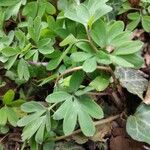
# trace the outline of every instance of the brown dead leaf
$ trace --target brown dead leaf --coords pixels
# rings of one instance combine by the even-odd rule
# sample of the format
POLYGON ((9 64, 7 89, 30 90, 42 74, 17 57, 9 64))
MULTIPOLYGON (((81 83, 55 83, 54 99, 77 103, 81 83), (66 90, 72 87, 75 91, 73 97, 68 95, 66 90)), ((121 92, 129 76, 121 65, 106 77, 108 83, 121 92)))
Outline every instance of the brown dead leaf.
POLYGON ((105 137, 106 135, 110 135, 111 134, 111 130, 112 124, 110 123, 108 123, 97 127, 96 132, 94 136, 90 138, 91 140, 97 142, 95 141, 104 142, 106 141, 105 137))
POLYGON ((95 142, 104 142, 106 141, 105 137, 106 135, 110 135, 111 133, 112 122, 111 124, 110 122, 99 126, 97 126, 95 135, 91 137, 86 137, 81 133, 77 134, 72 136, 72 138, 75 142, 79 144, 83 144, 87 142, 89 140, 91 140, 95 142))
POLYGON ((148 105, 150 104, 150 83, 149 81, 148 87, 145 98, 144 99, 144 103, 148 105))

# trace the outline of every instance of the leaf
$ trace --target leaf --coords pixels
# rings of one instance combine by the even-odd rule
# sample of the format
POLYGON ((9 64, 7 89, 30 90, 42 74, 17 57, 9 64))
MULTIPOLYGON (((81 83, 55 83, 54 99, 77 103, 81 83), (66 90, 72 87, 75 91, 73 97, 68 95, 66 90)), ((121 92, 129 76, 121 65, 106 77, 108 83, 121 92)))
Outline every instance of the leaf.
POLYGON ((15 56, 10 57, 8 61, 6 62, 5 67, 8 71, 11 67, 12 67, 16 60, 18 56, 19 55, 15 55, 15 56))
POLYGON ((109 36, 107 43, 109 44, 111 41, 112 40, 118 35, 122 32, 123 32, 124 28, 124 23, 121 21, 116 21, 109 27, 108 31, 107 36, 109 36))
POLYGON ((66 111, 69 105, 70 107, 72 103, 71 99, 69 99, 67 100, 62 104, 61 105, 55 112, 53 116, 54 119, 56 120, 60 120, 64 118, 66 113, 66 111))
POLYGON ((67 49, 61 54, 61 56, 54 59, 49 62, 47 66, 47 70, 52 70, 56 69, 64 58, 70 50, 72 47, 72 45, 69 45, 67 49))
POLYGON ((90 98, 86 96, 82 96, 78 102, 79 102, 81 108, 86 112, 92 117, 98 119, 100 119, 104 117, 103 111, 101 107, 95 102, 90 98))
POLYGON ((0 6, 11 6, 19 2, 19 0, 1 0, 0 2, 0 6))
POLYGON ((54 15, 56 13, 56 9, 50 2, 46 2, 46 12, 51 15, 54 15))
POLYGON ((96 59, 97 58, 93 57, 88 59, 83 63, 83 70, 88 73, 90 73, 96 70, 97 65, 96 60, 96 59))
POLYGON ((136 19, 138 20, 134 20, 129 23, 126 28, 131 31, 132 31, 137 27, 140 22, 140 19, 136 19))
POLYGON ((10 105, 12 101, 13 101, 15 96, 15 92, 12 90, 8 90, 3 97, 2 101, 3 99, 3 104, 8 105, 10 105))
POLYGON ((65 135, 69 135, 70 134, 74 131, 77 120, 77 113, 76 109, 77 109, 75 104, 73 101, 70 106, 69 104, 66 112, 66 113, 64 117, 63 124, 63 130, 65 135))
POLYGON ((77 22, 78 22, 82 24, 86 27, 88 26, 91 27, 93 23, 101 17, 103 16, 112 10, 112 8, 110 6, 106 5, 107 0, 89 0, 84 3, 76 4, 75 6, 75 4, 71 7, 69 7, 69 8, 65 10, 65 17, 77 22))
POLYGON ((62 47, 68 45, 69 44, 73 44, 77 42, 77 39, 71 34, 65 38, 59 45, 62 47))
POLYGON ((134 115, 129 116, 127 120, 127 122, 126 129, 129 135, 134 139, 141 142, 145 142, 149 144, 150 144, 150 131, 149 133, 150 127, 150 121, 149 116, 150 110, 150 106, 146 105, 142 103, 137 109, 134 115))
POLYGON ((38 48, 39 52, 45 55, 48 54, 52 54, 50 53, 54 52, 54 48, 52 47, 52 43, 51 39, 47 38, 45 38, 38 41, 38 48))
POLYGON ((28 125, 23 129, 22 137, 23 141, 24 141, 31 138, 39 128, 44 120, 45 116, 41 116, 43 117, 38 118, 40 119, 34 120, 28 125))
POLYGON ((128 62, 134 65, 134 68, 138 69, 141 68, 144 63, 144 62, 143 58, 142 58, 140 53, 134 53, 132 54, 119 56, 128 62))
POLYGON ((51 94, 46 97, 46 101, 50 103, 58 103, 66 100, 72 98, 72 95, 71 95, 66 92, 62 91, 57 91, 59 92, 55 92, 51 94))
POLYGON ((109 78, 104 76, 97 76, 90 84, 90 86, 97 90, 98 91, 102 91, 106 89, 109 85, 109 78))
POLYGON ((7 111, 7 115, 8 121, 12 126, 16 127, 17 126, 17 122, 19 118, 18 117, 17 113, 10 107, 6 107, 5 105, 7 111))
POLYGON ((16 48, 8 47, 4 47, 6 48, 2 49, 2 51, 1 51, 4 56, 9 57, 16 55, 20 52, 20 50, 16 48))
POLYGON ((91 34, 92 38, 94 41, 96 43, 103 48, 104 47, 106 46, 107 38, 106 27, 106 23, 104 21, 100 20, 98 20, 98 21, 94 23, 91 30, 91 34), (99 34, 100 33, 102 34, 99 34))
POLYGON ((110 59, 109 54, 108 54, 105 52, 101 50, 102 51, 97 52, 96 57, 98 63, 103 64, 107 64, 105 65, 111 64, 111 60, 110 59))
POLYGON ((142 25, 144 29, 146 32, 150 32, 150 16, 142 16, 142 25))
POLYGON ((110 55, 110 58, 113 64, 114 63, 116 65, 124 67, 132 68, 135 66, 121 57, 120 56, 116 56, 110 55))
POLYGON ((78 118, 79 124, 84 135, 89 136, 93 136, 95 132, 95 127, 91 118, 88 114, 89 113, 87 113, 83 110, 81 109, 80 104, 79 105, 77 101, 78 114, 78 118))
POLYGON ((0 110, 0 124, 1 126, 5 126, 7 122, 7 112, 6 107, 2 107, 0 110))
POLYGON ((8 20, 12 15, 12 18, 16 20, 17 16, 18 13, 22 3, 21 1, 12 6, 7 8, 5 12, 5 20, 8 20))
POLYGON ((44 139, 44 133, 45 129, 46 117, 43 119, 43 123, 42 121, 41 125, 36 133, 35 138, 36 142, 40 144, 42 144, 42 143, 44 139))
POLYGON ((131 41, 129 42, 125 42, 117 48, 116 48, 112 54, 115 55, 123 55, 132 54, 139 51, 142 47, 143 45, 141 41, 131 41))
POLYGON ((130 13, 126 16, 131 20, 137 20, 141 17, 140 16, 139 12, 133 12, 135 13, 130 13))
POLYGON ((71 77, 69 86, 72 90, 70 91, 74 91, 74 92, 78 90, 84 78, 84 72, 82 71, 78 71, 74 73, 73 73, 71 77))
POLYGON ((80 41, 74 44, 80 49, 84 51, 84 52, 93 53, 93 49, 89 43, 86 42, 82 42, 80 41))
POLYGON ((36 15, 38 10, 38 6, 37 2, 28 2, 25 6, 22 13, 24 16, 28 16, 29 18, 29 16, 33 18, 35 18, 36 15))
POLYGON ((30 77, 30 75, 27 63, 23 58, 19 61, 17 70, 19 78, 19 79, 23 79, 28 80, 30 77))
POLYGON ((25 126, 29 124, 33 121, 35 120, 45 113, 46 110, 41 110, 35 113, 33 113, 29 115, 25 116, 18 121, 17 124, 20 128, 21 127, 25 126))
POLYGON ((139 96, 142 100, 143 98, 143 94, 144 92, 147 88, 148 84, 148 80, 143 77, 141 73, 137 70, 126 68, 120 68, 118 67, 115 72, 116 77, 120 79, 119 80, 122 86, 126 88, 128 91, 134 94, 139 96))
POLYGON ((92 54, 84 52, 75 52, 73 53, 72 53, 70 57, 71 57, 71 59, 75 62, 82 62, 86 60, 92 56, 92 54))
POLYGON ((21 106, 21 110, 28 113, 37 112, 42 110, 46 110, 46 108, 42 105, 37 102, 33 101, 28 102, 25 103, 21 106))

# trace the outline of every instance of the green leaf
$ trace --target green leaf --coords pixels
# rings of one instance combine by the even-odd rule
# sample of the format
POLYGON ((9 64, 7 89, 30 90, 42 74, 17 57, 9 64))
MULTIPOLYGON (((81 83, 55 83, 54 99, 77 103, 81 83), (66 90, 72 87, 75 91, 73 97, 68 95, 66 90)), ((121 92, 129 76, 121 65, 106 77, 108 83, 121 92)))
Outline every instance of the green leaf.
POLYGON ((84 72, 82 71, 76 71, 78 72, 74 72, 71 77, 69 87, 73 90, 71 91, 75 91, 74 92, 78 90, 84 78, 84 72))
POLYGON ((98 44, 101 48, 102 46, 102 48, 106 46, 107 39, 106 26, 106 22, 105 24, 102 20, 98 20, 98 21, 94 23, 91 30, 91 34, 92 38, 96 44, 98 44))
POLYGON ((72 45, 69 45, 67 49, 61 54, 61 56, 50 61, 47 66, 47 70, 53 70, 57 68, 61 62, 65 57, 72 47, 72 45))
POLYGON ((52 47, 52 43, 51 39, 47 38, 45 38, 38 41, 38 48, 39 52, 45 55, 48 54, 52 54, 50 53, 54 52, 54 48, 52 47))
POLYGON ((137 69, 141 68, 144 63, 144 62, 143 58, 142 58, 140 53, 133 53, 135 54, 125 55, 119 56, 121 57, 127 61, 128 62, 129 62, 135 66, 133 67, 137 69))
POLYGON ((71 59, 75 62, 82 62, 86 60, 92 56, 92 54, 84 52, 75 52, 73 53, 72 53, 70 57, 71 57, 71 59))
POLYGON ((76 46, 80 49, 84 51, 84 52, 93 53, 93 49, 89 43, 85 42, 82 42, 80 41, 76 43, 76 46))
POLYGON ((111 58, 112 63, 119 65, 117 66, 128 67, 133 68, 134 66, 134 65, 122 58, 122 57, 110 55, 110 60, 111 58))
POLYGON ((37 143, 42 144, 44 139, 45 126, 46 120, 46 116, 43 120, 43 123, 42 121, 41 125, 36 133, 35 138, 36 142, 39 142, 37 143))
POLYGON ((126 42, 121 45, 117 48, 116 48, 112 54, 115 55, 123 55, 132 54, 139 51, 142 47, 143 45, 141 41, 129 41, 131 42, 126 42))
POLYGON ((118 67, 115 72, 116 77, 120 79, 119 80, 122 86, 124 87, 130 92, 137 95, 142 99, 143 99, 143 96, 144 90, 145 92, 148 86, 148 80, 143 77, 141 73, 137 70, 126 68, 122 68, 118 67))
POLYGON ((36 2, 28 2, 25 6, 22 13, 25 17, 26 16, 30 17, 35 18, 36 14, 37 16, 38 7, 38 3, 36 2))
POLYGON ((93 57, 88 59, 83 63, 83 70, 88 73, 90 73, 96 70, 97 65, 96 60, 96 59, 97 58, 93 57))
POLYGON ((51 94, 46 97, 46 101, 50 103, 58 103, 66 100, 72 98, 72 95, 71 95, 66 92, 62 91, 57 91, 59 92, 55 92, 51 94))
POLYGON ((81 96, 80 100, 78 101, 80 105, 81 108, 92 117, 98 119, 100 119, 104 117, 104 114, 102 109, 95 101, 94 103, 94 99, 93 101, 90 97, 85 96, 81 96))
POLYGON ((93 136, 95 132, 95 127, 91 118, 88 114, 89 113, 87 113, 83 110, 81 109, 80 104, 77 103, 78 111, 78 118, 79 124, 83 133, 85 134, 83 135, 89 136, 93 136))
POLYGON ((69 99, 65 101, 55 112, 53 116, 53 117, 55 120, 59 120, 63 119, 66 113, 66 111, 69 105, 70 107, 72 103, 71 99, 69 99))
POLYGON ((12 104, 9 104, 13 107, 20 107, 23 103, 27 102, 26 101, 22 99, 18 99, 16 100, 10 103, 12 104))
POLYGON ((15 96, 15 92, 12 90, 8 90, 3 97, 2 101, 3 99, 3 104, 8 105, 10 105, 12 101, 13 101, 15 96))
POLYGON ((137 20, 141 17, 140 16, 139 12, 133 12, 135 13, 130 13, 126 16, 131 20, 137 20))
POLYGON ((138 25, 140 23, 140 19, 136 19, 138 20, 134 20, 129 23, 126 28, 131 31, 135 29, 138 25))
POLYGON ((0 6, 10 6, 14 5, 20 1, 18 0, 1 0, 0 2, 0 6))
POLYGON ((8 121, 12 126, 16 127, 17 126, 17 122, 19 118, 18 117, 17 113, 10 107, 6 107, 5 105, 7 111, 7 115, 8 121))
POLYGON ((69 44, 73 44, 77 42, 77 39, 71 34, 65 38, 59 45, 62 47, 68 45, 69 44))
POLYGON ((37 102, 33 101, 29 102, 24 103, 21 107, 21 110, 28 113, 37 112, 42 110, 46 110, 46 108, 44 106, 37 102))
POLYGON ((8 70, 13 66, 18 56, 19 55, 15 55, 15 56, 10 57, 6 64, 5 63, 5 68, 8 70))
POLYGON ((51 15, 54 15, 56 13, 56 9, 50 2, 46 2, 46 12, 51 15))
POLYGON ((143 102, 137 109, 134 115, 132 115, 128 117, 127 122, 126 129, 128 133, 133 139, 141 142, 145 142, 149 144, 150 144, 150 131, 149 133, 150 127, 150 118, 149 120, 150 107, 149 105, 145 105, 143 102))
POLYGON ((6 107, 2 107, 0 110, 0 124, 1 126, 5 126, 7 122, 7 112, 6 107))
POLYGON ((93 23, 101 17, 103 16, 112 10, 112 8, 110 6, 106 5, 106 2, 109 0, 90 0, 83 3, 82 3, 74 5, 71 7, 65 10, 65 17, 77 22, 81 23, 82 24, 86 27, 88 26, 91 27, 93 23))
POLYGON ((1 49, 3 50, 1 51, 4 56, 9 57, 16 55, 21 51, 17 48, 7 47, 3 48, 5 49, 1 49))
POLYGON ((76 112, 77 107, 76 107, 75 103, 72 102, 72 104, 68 106, 66 113, 64 117, 63 124, 63 130, 65 135, 69 135, 70 134, 74 131, 77 120, 77 110, 76 112))
POLYGON ((16 20, 17 16, 18 13, 22 3, 21 1, 19 2, 14 5, 7 8, 5 12, 5 20, 7 20, 12 16, 13 19, 16 20))
POLYGON ((111 64, 111 60, 110 59, 109 54, 101 50, 102 51, 97 52, 96 57, 97 62, 101 64, 107 64, 105 65, 111 64))
POLYGON ((17 70, 19 78, 19 79, 23 79, 28 80, 30 76, 30 75, 27 63, 23 58, 19 61, 17 70))
POLYGON ((29 124, 33 121, 40 117, 42 115, 47 111, 45 110, 41 110, 37 112, 29 115, 25 116, 18 121, 17 124, 19 127, 27 126, 29 124))
POLYGON ((109 85, 109 78, 105 76, 97 76, 90 84, 90 86, 97 90, 98 91, 102 91, 106 89, 109 85))
POLYGON ((124 23, 121 21, 115 21, 111 26, 110 24, 108 31, 107 36, 109 36, 107 43, 109 44, 116 36, 123 32, 124 28, 124 23))
POLYGON ((41 117, 36 120, 34 120, 28 125, 23 129, 22 137, 23 141, 24 141, 31 138, 39 128, 44 120, 45 116, 43 116, 41 117))
POLYGON ((144 29, 146 32, 150 32, 150 16, 142 16, 142 25, 144 29))

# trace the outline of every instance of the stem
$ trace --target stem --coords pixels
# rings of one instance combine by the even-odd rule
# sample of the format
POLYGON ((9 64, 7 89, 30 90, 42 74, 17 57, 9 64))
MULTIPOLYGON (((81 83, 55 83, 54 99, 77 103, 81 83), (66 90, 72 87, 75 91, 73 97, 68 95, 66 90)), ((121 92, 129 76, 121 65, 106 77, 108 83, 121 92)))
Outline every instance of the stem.
MULTIPOLYGON (((55 85, 57 85, 59 80, 64 76, 67 74, 71 73, 72 72, 79 71, 77 70, 81 70, 84 68, 81 66, 77 66, 79 67, 76 67, 69 69, 65 71, 59 76, 58 77, 55 82, 55 85)), ((102 66, 97 66, 97 69, 100 70, 104 70, 111 73, 111 74, 113 78, 115 82, 116 80, 115 75, 114 74, 110 67, 102 66)))
POLYGON ((105 92, 101 93, 95 92, 87 92, 87 94, 95 96, 101 96, 112 95, 109 93, 105 92))
POLYGON ((94 44, 90 36, 89 31, 86 27, 86 31, 88 39, 88 40, 90 44, 96 53, 97 51, 98 53, 98 50, 94 44))
POLYGON ((56 104, 51 105, 48 109, 49 111, 59 103, 54 103, 56 104))
MULTIPOLYGON (((97 126, 110 122, 111 122, 119 118, 120 116, 120 114, 114 116, 112 116, 108 118, 104 119, 94 122, 94 125, 97 126)), ((65 135, 61 136, 55 138, 54 141, 57 141, 65 139, 76 134, 80 133, 81 131, 81 129, 79 129, 73 132, 73 133, 69 135, 65 135)))

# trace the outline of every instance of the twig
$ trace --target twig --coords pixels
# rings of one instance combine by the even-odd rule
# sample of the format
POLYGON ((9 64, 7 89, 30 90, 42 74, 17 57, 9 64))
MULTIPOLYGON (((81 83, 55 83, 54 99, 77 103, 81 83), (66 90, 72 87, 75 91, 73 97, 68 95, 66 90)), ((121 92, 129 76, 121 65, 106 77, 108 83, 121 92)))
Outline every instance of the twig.
POLYGON ((3 137, 0 139, 0 143, 2 143, 9 134, 10 133, 7 134, 3 137))
POLYGON ((111 95, 110 93, 106 92, 101 93, 97 92, 87 92, 87 94, 96 96, 100 96, 111 95))
MULTIPOLYGON (((77 66, 79 67, 76 67, 69 69, 65 71, 59 76, 58 77, 55 82, 55 85, 57 85, 59 80, 64 76, 67 74, 71 73, 72 72, 79 71, 77 70, 81 70, 84 68, 81 66, 77 66)), ((97 66, 98 71, 99 70, 103 70, 108 72, 111 73, 112 76, 114 81, 116 81, 115 75, 114 74, 110 67, 102 66, 97 66)))
MULTIPOLYGON (((120 117, 120 113, 119 115, 112 116, 108 118, 104 119, 94 122, 94 125, 97 126, 110 122, 113 122, 111 121, 115 120, 120 117)), ((73 133, 69 135, 65 135, 61 136, 55 138, 54 141, 57 141, 65 139, 69 137, 77 134, 81 132, 81 129, 79 129, 73 132, 73 133)))
POLYGON ((117 109, 118 107, 121 111, 123 104, 122 106, 122 102, 121 99, 120 99, 115 91, 112 92, 112 97, 114 100, 115 105, 116 103, 117 109))

